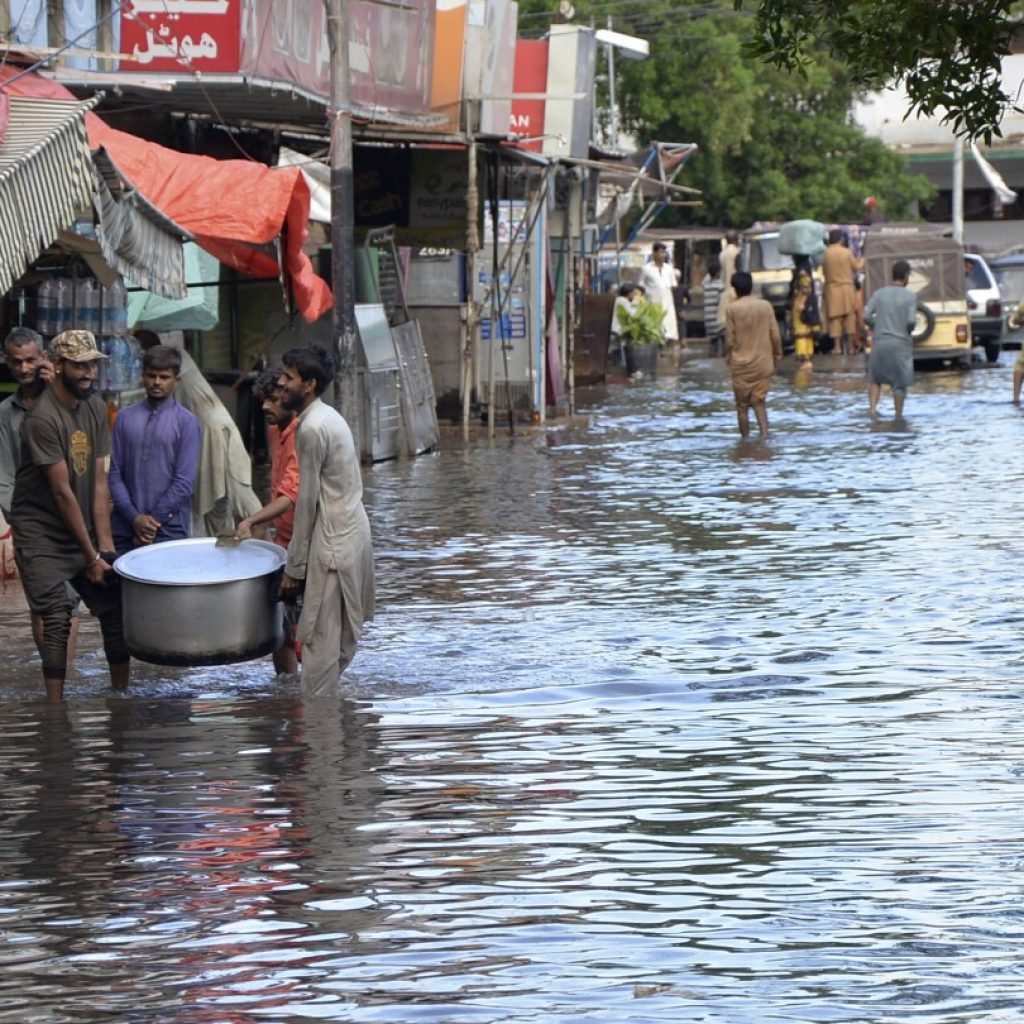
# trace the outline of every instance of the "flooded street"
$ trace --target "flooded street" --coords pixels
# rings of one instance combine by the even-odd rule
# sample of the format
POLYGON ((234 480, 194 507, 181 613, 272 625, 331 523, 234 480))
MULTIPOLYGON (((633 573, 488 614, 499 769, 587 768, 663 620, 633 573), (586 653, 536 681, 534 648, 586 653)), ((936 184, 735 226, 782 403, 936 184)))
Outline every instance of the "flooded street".
POLYGON ((94 622, 87 619, 66 706, 46 707, 20 591, 4 591, 0 766, 0 1021, 244 1023, 298 1021, 620 1024, 629 1022, 974 1024, 1019 1021, 1024 1013, 1020 944, 1024 929, 1024 693, 1021 411, 1010 404, 1013 352, 996 367, 919 373, 902 423, 869 420, 861 361, 823 358, 811 379, 795 379, 790 359, 768 400, 774 440, 740 443, 723 364, 690 357, 680 375, 581 395, 579 423, 516 437, 448 443, 441 453, 366 470, 366 501, 377 549, 378 613, 335 700, 301 701, 295 680, 274 680, 269 661, 198 671, 139 665, 130 699, 110 698, 94 622))

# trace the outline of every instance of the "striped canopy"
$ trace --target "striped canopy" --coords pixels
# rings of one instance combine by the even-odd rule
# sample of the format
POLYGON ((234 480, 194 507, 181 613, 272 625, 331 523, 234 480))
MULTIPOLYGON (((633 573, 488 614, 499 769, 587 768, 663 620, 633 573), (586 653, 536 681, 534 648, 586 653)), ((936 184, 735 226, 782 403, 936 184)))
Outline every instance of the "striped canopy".
POLYGON ((85 115, 99 100, 76 101, 6 96, 9 105, 6 129, 0 142, 0 293, 6 292, 41 252, 54 242, 59 231, 73 223, 78 213, 91 205, 95 176, 86 133, 85 115))

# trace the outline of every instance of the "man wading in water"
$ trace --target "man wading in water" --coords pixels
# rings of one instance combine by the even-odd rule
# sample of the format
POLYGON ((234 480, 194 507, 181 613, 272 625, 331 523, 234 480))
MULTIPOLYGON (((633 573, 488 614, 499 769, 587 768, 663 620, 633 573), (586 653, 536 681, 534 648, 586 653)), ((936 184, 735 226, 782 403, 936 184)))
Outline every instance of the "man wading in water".
POLYGON ((731 371, 739 430, 742 437, 747 438, 750 432, 749 413, 753 408, 762 441, 770 436, 766 400, 775 368, 782 357, 781 336, 772 306, 768 301, 752 296, 752 276, 746 272, 736 272, 730 281, 737 298, 727 306, 725 316, 725 341, 726 359, 731 371))
POLYGON ((31 611, 42 618, 42 668, 47 696, 51 701, 62 701, 67 665, 67 647, 71 615, 65 586, 69 582, 99 621, 113 688, 125 691, 129 681, 129 655, 123 632, 120 593, 110 568, 114 558, 110 518, 111 501, 106 466, 111 447, 106 405, 93 391, 101 355, 91 332, 76 330, 57 335, 49 346, 55 377, 28 413, 21 429, 23 458, 16 477, 11 512, 17 565, 31 611))
MULTIPOLYGON (((11 506, 16 476, 22 457, 20 431, 25 418, 53 377, 53 368, 45 354, 42 336, 35 331, 25 327, 14 327, 5 338, 4 349, 7 365, 17 384, 17 391, 0 403, 0 509, 9 525, 11 521, 11 506)), ((68 603, 72 613, 67 652, 67 665, 74 663, 79 625, 78 607, 80 599, 72 587, 67 586, 68 603)), ((31 615, 32 636, 38 650, 42 653, 43 621, 34 611, 31 615)))
POLYGON ((303 644, 301 681, 304 694, 320 697, 334 692, 340 673, 352 661, 364 622, 372 618, 374 609, 374 572, 370 529, 363 505, 360 464, 350 429, 341 415, 319 398, 334 377, 334 363, 321 347, 293 348, 283 355, 280 382, 280 403, 297 414, 296 447, 299 464, 299 490, 295 508, 294 527, 280 593, 285 600, 295 595, 306 581, 297 639, 303 644))
MULTIPOLYGON (((253 394, 260 401, 267 426, 267 439, 271 462, 270 502, 258 512, 240 522, 235 532, 235 538, 241 540, 252 536, 253 527, 272 522, 275 529, 274 542, 287 550, 293 533, 295 504, 299 493, 299 470, 295 439, 298 422, 293 411, 282 406, 279 382, 282 368, 276 366, 263 371, 253 388, 253 394)), ((288 601, 284 609, 284 643, 272 656, 277 673, 294 674, 297 670, 302 645, 296 639, 298 619, 298 601, 288 601)))
POLYGON ((916 319, 917 297, 907 287, 910 275, 910 264, 900 259, 894 263, 891 271, 893 283, 878 290, 874 293, 864 313, 864 320, 873 332, 872 346, 868 364, 870 417, 875 418, 882 385, 888 384, 893 394, 895 418, 902 418, 906 394, 913 381, 913 342, 911 334, 916 319))

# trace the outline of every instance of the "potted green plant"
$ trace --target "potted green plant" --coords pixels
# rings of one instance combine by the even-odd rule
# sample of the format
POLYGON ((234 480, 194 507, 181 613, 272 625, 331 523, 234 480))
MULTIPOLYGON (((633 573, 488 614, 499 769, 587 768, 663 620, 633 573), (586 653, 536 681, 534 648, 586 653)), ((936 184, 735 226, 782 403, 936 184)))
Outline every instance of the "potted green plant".
POLYGON ((626 370, 632 375, 639 373, 652 378, 657 376, 657 352, 665 343, 663 324, 666 311, 659 305, 645 298, 640 298, 630 310, 625 304, 619 306, 616 314, 620 337, 625 348, 626 370))

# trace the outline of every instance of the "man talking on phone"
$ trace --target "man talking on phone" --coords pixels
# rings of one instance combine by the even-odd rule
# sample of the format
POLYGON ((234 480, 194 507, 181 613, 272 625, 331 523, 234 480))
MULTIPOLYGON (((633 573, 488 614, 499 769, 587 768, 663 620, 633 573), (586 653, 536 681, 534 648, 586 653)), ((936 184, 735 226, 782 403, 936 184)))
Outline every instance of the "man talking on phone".
MULTIPOLYGON (((4 340, 4 359, 18 389, 0 403, 0 511, 9 526, 11 521, 11 505, 16 474, 21 461, 20 427, 26 416, 53 377, 53 368, 46 356, 43 338, 35 331, 24 326, 12 328, 4 340)), ((66 590, 72 614, 67 653, 68 665, 74 662, 79 620, 77 610, 80 602, 77 593, 69 586, 66 590)), ((41 651, 43 626, 41 617, 33 613, 31 619, 33 637, 37 647, 41 651)))
POLYGON ((47 699, 63 701, 70 617, 65 586, 70 583, 99 621, 113 689, 127 690, 129 678, 129 655, 123 632, 120 593, 110 566, 114 559, 110 517, 111 504, 107 466, 110 453, 110 435, 105 404, 94 392, 99 363, 103 358, 90 331, 74 330, 59 334, 50 342, 53 376, 21 426, 22 458, 16 476, 11 509, 16 561, 30 610, 42 618, 41 659, 47 699))

